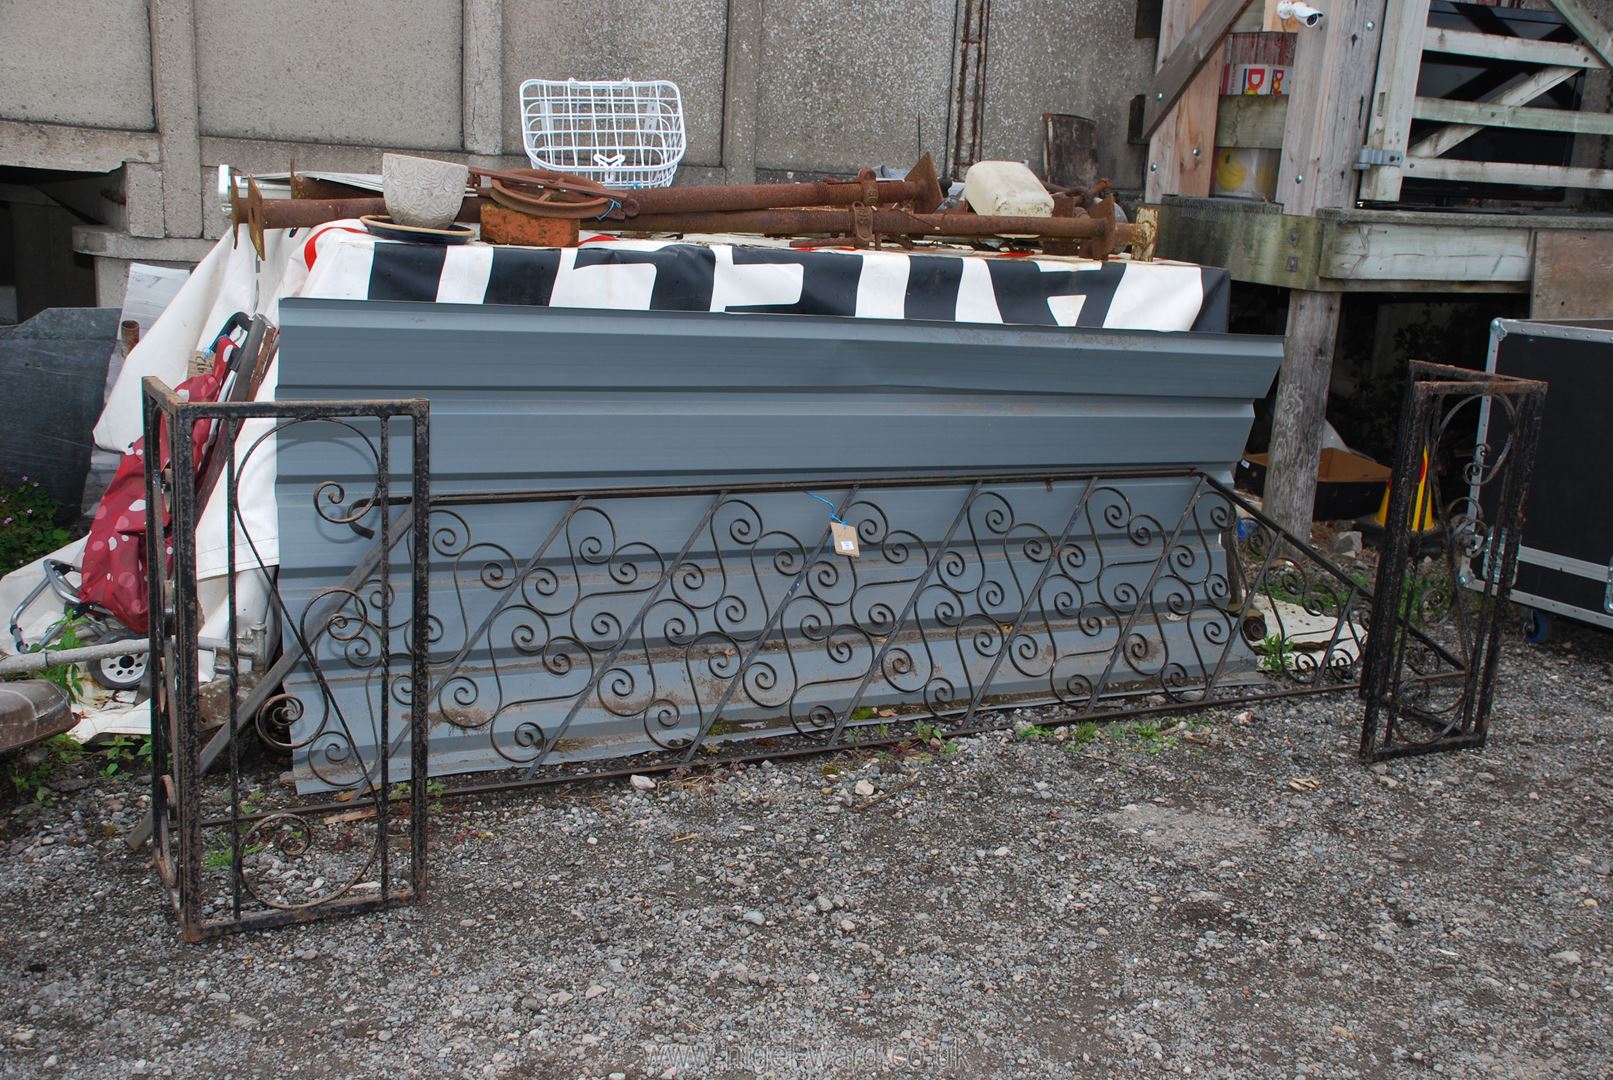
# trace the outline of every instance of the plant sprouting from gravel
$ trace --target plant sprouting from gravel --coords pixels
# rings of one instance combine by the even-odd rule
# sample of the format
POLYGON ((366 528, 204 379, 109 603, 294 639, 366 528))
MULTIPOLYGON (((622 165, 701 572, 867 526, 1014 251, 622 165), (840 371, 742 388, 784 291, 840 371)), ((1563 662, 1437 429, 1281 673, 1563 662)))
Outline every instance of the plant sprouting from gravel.
POLYGON ((1283 635, 1266 635, 1259 645, 1261 656, 1259 663, 1261 669, 1274 674, 1282 674, 1288 671, 1292 663, 1293 651, 1287 639, 1283 635))
POLYGON ((70 765, 80 760, 84 754, 83 746, 66 734, 62 734, 8 755, 4 767, 5 778, 20 799, 38 804, 49 804, 54 800, 49 785, 70 765))
MULTIPOLYGON (((204 855, 203 860, 204 866, 210 869, 228 869, 234 866, 234 849, 229 847, 209 849, 204 855)), ((253 843, 245 846, 242 850, 243 859, 265 850, 265 844, 253 843)))
POLYGON ((152 756, 152 745, 150 737, 119 736, 114 737, 93 752, 103 761, 98 770, 102 777, 114 777, 140 764, 149 768, 152 756))

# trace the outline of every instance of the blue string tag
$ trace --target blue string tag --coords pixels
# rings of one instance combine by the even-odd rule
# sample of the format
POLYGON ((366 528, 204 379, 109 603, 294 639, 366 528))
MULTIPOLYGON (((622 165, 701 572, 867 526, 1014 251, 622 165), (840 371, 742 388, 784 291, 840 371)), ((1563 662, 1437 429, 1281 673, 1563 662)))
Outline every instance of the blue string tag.
POLYGON ((835 504, 829 500, 811 492, 804 492, 806 495, 823 503, 830 508, 830 520, 845 526, 846 522, 835 513, 835 504))

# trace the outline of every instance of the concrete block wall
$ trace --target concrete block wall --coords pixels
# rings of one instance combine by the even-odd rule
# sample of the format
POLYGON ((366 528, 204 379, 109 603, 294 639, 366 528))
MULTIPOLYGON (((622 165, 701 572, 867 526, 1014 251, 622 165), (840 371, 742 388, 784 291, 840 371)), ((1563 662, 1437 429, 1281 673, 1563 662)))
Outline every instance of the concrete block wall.
MULTIPOLYGON (((960 0, 915 0, 885 7, 834 0, 692 0, 673 5, 605 0, 582 6, 555 0, 355 0, 339 5, 313 0, 60 0, 8 6, 0 62, 0 166, 115 173, 127 202, 116 223, 79 229, 77 249, 103 260, 191 261, 223 230, 211 179, 220 162, 253 172, 284 170, 293 157, 301 169, 377 171, 382 151, 411 151, 485 164, 524 165, 517 90, 525 77, 671 78, 682 91, 690 141, 679 182, 726 182, 851 172, 866 165, 908 165, 927 150, 945 165, 951 130, 960 0)), ((1134 10, 1081 0, 1057 4, 998 0, 992 6, 984 128, 985 155, 1041 162, 1041 112, 1075 112, 1098 120, 1102 170, 1124 188, 1140 184, 1143 151, 1126 143, 1127 108, 1151 73, 1155 42, 1134 37, 1134 10)))

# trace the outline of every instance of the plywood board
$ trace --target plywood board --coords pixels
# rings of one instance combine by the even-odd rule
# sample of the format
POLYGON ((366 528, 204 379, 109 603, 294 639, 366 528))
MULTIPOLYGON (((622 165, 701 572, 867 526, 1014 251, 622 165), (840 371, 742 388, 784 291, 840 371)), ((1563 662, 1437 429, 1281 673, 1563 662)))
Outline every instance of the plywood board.
POLYGON ((1542 231, 1536 235, 1531 292, 1531 319, 1572 319, 1613 317, 1613 249, 1613 232, 1542 231))

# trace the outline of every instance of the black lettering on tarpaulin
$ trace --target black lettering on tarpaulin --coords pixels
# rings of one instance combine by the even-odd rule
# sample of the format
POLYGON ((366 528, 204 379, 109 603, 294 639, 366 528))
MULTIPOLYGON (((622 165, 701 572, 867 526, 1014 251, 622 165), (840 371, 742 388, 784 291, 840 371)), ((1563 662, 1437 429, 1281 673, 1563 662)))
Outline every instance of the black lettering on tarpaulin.
POLYGON ((1075 324, 1080 327, 1105 327, 1116 292, 1126 272, 1126 264, 1115 260, 1109 260, 1099 267, 1075 272, 1079 291, 1085 298, 1075 324))
POLYGON ((616 248, 606 245, 583 246, 576 251, 576 269, 606 265, 652 265, 656 271, 649 304, 650 310, 691 311, 709 312, 714 288, 715 255, 708 247, 686 244, 671 244, 659 249, 648 251, 616 248))
POLYGON ((909 258, 910 267, 904 302, 904 319, 955 321, 963 269, 963 258, 951 256, 916 255, 909 258))
POLYGON ((1082 279, 1091 275, 1092 271, 1062 270, 1049 270, 1028 259, 988 259, 986 263, 998 308, 1004 324, 1059 325, 1050 305, 1051 297, 1080 295, 1086 292, 1082 279))
POLYGON ((1229 314, 1230 272, 1224 268, 1210 267, 1201 267, 1202 300, 1199 311, 1190 328, 1193 332, 1228 333, 1229 314))
POLYGON ((436 298, 446 256, 446 247, 384 242, 373 245, 372 265, 366 295, 371 300, 434 302, 436 298))
POLYGON ((559 249, 540 249, 494 246, 484 303, 501 305, 546 306, 550 304, 561 255, 559 249))
POLYGON ((770 249, 747 249, 735 247, 733 251, 733 264, 737 267, 751 265, 798 265, 802 267, 802 288, 799 300, 792 304, 731 305, 727 311, 739 313, 768 313, 826 315, 849 317, 856 315, 857 294, 863 265, 863 256, 848 253, 770 249))

